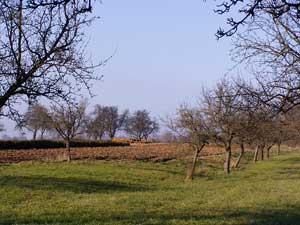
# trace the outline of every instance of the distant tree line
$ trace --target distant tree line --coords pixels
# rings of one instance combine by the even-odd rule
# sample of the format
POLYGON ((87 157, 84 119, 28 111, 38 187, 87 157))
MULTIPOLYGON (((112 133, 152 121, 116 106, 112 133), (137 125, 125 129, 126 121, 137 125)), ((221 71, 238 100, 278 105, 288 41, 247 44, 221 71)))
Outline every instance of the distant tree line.
POLYGON ((146 110, 137 110, 131 114, 128 109, 120 113, 117 106, 107 106, 95 105, 94 109, 91 113, 87 113, 87 105, 86 101, 82 101, 77 104, 52 105, 50 110, 41 104, 35 104, 30 106, 25 114, 21 117, 20 121, 17 125, 17 128, 21 130, 26 130, 32 133, 32 139, 35 140, 38 138, 43 140, 45 132, 57 135, 57 136, 65 141, 67 151, 70 161, 70 142, 75 138, 81 137, 97 140, 102 140, 105 136, 111 140, 116 137, 117 132, 121 132, 125 135, 138 141, 143 139, 148 140, 151 135, 159 131, 159 125, 156 119, 151 117, 149 112, 146 110))
POLYGON ((32 139, 35 140, 38 138, 43 140, 45 132, 53 133, 68 141, 80 136, 96 140, 101 140, 105 137, 111 139, 115 138, 118 132, 122 132, 122 134, 139 141, 143 139, 148 140, 150 136, 159 131, 159 125, 156 119, 151 117, 149 111, 145 110, 138 110, 131 113, 127 110, 120 112, 117 106, 107 106, 95 105, 94 109, 91 113, 87 113, 87 105, 85 101, 82 101, 77 104, 52 105, 50 109, 40 104, 31 105, 20 121, 17 125, 17 128, 21 130, 26 130, 32 133, 32 139))

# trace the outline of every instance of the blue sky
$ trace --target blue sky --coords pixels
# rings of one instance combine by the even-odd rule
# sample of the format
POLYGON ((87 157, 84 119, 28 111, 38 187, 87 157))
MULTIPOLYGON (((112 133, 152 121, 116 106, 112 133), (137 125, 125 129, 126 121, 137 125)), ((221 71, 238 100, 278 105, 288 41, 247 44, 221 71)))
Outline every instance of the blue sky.
MULTIPOLYGON (((233 64, 230 60, 229 53, 231 41, 227 38, 217 41, 215 35, 216 31, 220 25, 224 24, 225 18, 214 13, 215 1, 206 2, 197 0, 182 1, 174 0, 158 0, 146 1, 130 0, 124 1, 110 0, 103 0, 103 4, 97 4, 93 14, 102 17, 86 31, 89 43, 87 52, 95 62, 102 60, 114 54, 111 60, 103 67, 97 69, 96 73, 104 75, 103 81, 94 84, 93 93, 97 96, 90 100, 90 107, 95 104, 110 105, 117 105, 122 109, 131 109, 129 110, 145 109, 149 110, 153 116, 160 117, 173 113, 180 104, 184 102, 193 103, 200 94, 202 86, 211 86, 230 69, 233 64)), ((7 129, 8 133, 12 132, 13 126, 8 124, 7 129)))
POLYGON ((212 85, 227 72, 232 65, 229 55, 230 45, 230 39, 216 40, 215 33, 219 26, 224 23, 225 18, 214 13, 215 2, 205 2, 196 0, 182 1, 157 0, 147 1, 130 0, 124 1, 104 0, 102 4, 98 4, 94 13, 102 18, 91 27, 88 33, 89 41, 89 50, 94 60, 103 59, 116 52, 112 59, 103 67, 96 71, 104 75, 103 81, 95 85, 94 92, 97 96, 92 100, 90 104, 118 105, 121 109, 128 108, 133 110, 146 108, 156 116, 162 116, 175 111, 179 104, 185 101, 193 101, 199 96, 202 85, 212 85))

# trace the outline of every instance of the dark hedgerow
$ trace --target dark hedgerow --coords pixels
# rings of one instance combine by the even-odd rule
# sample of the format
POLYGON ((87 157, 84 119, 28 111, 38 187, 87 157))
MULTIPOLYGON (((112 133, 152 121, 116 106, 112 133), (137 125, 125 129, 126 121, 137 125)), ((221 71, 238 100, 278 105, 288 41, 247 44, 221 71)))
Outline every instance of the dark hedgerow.
MULTIPOLYGON (((7 140, 5 140, 0 141, 0 150, 17 149, 40 149, 59 148, 65 148, 65 142, 62 140, 7 140)), ((124 146, 128 146, 131 145, 127 142, 102 141, 82 140, 73 140, 69 143, 71 147, 111 147, 124 146)))

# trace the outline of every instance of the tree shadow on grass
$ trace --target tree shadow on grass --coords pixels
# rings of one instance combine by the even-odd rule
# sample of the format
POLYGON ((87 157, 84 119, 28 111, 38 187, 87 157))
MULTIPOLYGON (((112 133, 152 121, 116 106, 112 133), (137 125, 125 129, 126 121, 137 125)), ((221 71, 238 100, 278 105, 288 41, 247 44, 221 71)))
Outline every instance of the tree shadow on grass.
MULTIPOLYGON (((232 224, 263 225, 294 225, 299 224, 300 218, 300 212, 298 207, 297 209, 283 210, 269 210, 265 212, 256 212, 243 210, 239 211, 232 211, 228 210, 224 211, 220 210, 210 210, 205 212, 201 211, 191 213, 187 210, 186 212, 180 211, 177 213, 162 213, 154 214, 141 212, 140 214, 135 213, 135 214, 116 215, 110 218, 106 218, 110 221, 125 223, 129 222, 130 224, 134 219, 134 224, 152 224, 147 221, 152 220, 158 221, 162 224, 167 224, 172 223, 173 225, 175 220, 177 224, 232 224)), ((101 222, 107 222, 104 217, 101 222)))
POLYGON ((117 209, 112 213, 105 214, 103 213, 96 213, 89 215, 82 216, 81 211, 72 211, 67 215, 53 214, 37 215, 37 218, 32 217, 30 218, 21 216, 16 218, 0 218, 0 224, 65 224, 107 224, 105 223, 114 224, 224 224, 257 225, 294 225, 299 224, 300 218, 300 207, 291 208, 279 209, 264 209, 264 211, 233 210, 218 210, 210 209, 193 211, 179 209, 176 211, 172 210, 172 212, 164 211, 146 212, 148 211, 136 211, 132 210, 125 212, 118 212, 117 209))
POLYGON ((14 187, 30 189, 35 190, 60 191, 66 192, 83 193, 104 193, 125 192, 129 192, 150 191, 154 189, 153 187, 143 186, 135 184, 127 184, 118 182, 95 180, 79 178, 71 178, 73 177, 65 178, 50 177, 28 176, 2 176, 0 179, 0 187, 14 187))
POLYGON ((7 167, 11 164, 4 163, 1 163, 0 161, 0 168, 3 167, 7 167))
POLYGON ((168 174, 171 174, 176 176, 180 175, 178 176, 183 176, 185 175, 185 171, 184 170, 180 170, 176 171, 174 168, 174 170, 170 169, 160 168, 153 168, 145 167, 141 167, 138 169, 147 170, 145 171, 161 172, 168 174))

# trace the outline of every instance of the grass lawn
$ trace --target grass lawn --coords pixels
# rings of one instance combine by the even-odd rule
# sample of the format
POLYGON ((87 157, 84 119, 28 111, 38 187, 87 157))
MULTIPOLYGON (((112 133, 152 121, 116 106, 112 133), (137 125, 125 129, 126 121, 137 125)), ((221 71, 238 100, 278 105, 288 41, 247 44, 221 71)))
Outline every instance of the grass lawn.
POLYGON ((131 162, 97 161, 52 162, 29 162, 10 165, 0 163, 0 224, 109 224, 113 225, 122 224, 237 224, 277 225, 300 224, 300 154, 293 153, 276 157, 271 161, 259 162, 255 165, 248 163, 227 177, 223 175, 221 164, 208 161, 203 162, 198 169, 195 179, 191 182, 184 182, 185 168, 185 163, 181 162, 157 163, 131 162))

